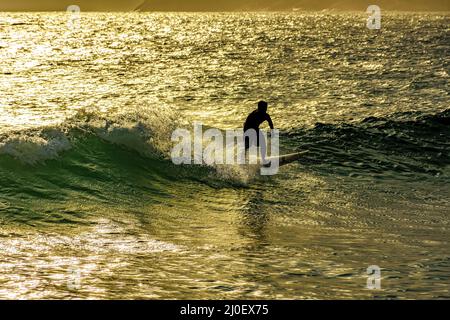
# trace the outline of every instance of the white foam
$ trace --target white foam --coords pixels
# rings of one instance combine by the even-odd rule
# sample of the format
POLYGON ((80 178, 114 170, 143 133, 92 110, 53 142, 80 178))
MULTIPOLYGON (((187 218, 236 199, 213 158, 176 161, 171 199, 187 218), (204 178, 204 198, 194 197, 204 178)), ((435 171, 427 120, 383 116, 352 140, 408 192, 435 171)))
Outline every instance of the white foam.
POLYGON ((131 149, 149 157, 159 156, 168 157, 171 146, 171 134, 177 125, 177 115, 168 108, 158 107, 149 108, 145 107, 129 107, 126 111, 103 113, 95 109, 90 110, 82 109, 73 117, 66 119, 63 123, 51 126, 29 129, 18 132, 4 133, 0 138, 0 154, 7 154, 27 164, 33 164, 58 157, 63 152, 72 148, 71 139, 73 138, 72 133, 74 129, 85 133, 92 134, 105 141, 131 149))
POLYGON ((139 107, 137 106, 128 108, 124 111, 106 115, 95 110, 83 110, 76 115, 72 120, 76 127, 81 127, 90 131, 102 139, 111 143, 123 146, 138 152, 146 156, 150 156, 161 155, 166 157, 170 153, 171 143, 170 139, 172 132, 176 129, 178 121, 178 115, 169 108, 153 106, 151 107, 139 107))
POLYGON ((33 164, 58 157, 61 152, 69 150, 72 146, 69 140, 64 133, 56 130, 44 132, 40 131, 36 132, 27 131, 23 133, 13 135, 0 142, 0 154, 6 154, 14 157, 24 163, 33 164))

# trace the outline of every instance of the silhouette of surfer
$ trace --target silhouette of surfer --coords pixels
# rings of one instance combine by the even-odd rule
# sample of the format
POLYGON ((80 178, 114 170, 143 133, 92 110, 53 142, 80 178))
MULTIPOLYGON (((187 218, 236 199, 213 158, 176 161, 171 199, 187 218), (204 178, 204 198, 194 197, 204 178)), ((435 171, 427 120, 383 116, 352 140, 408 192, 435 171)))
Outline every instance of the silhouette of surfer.
POLYGON ((268 108, 268 103, 265 101, 260 101, 258 104, 258 109, 253 111, 247 118, 244 125, 245 147, 246 152, 251 146, 256 146, 261 148, 262 164, 267 164, 265 159, 266 155, 266 143, 264 135, 261 133, 259 128, 261 124, 267 121, 272 131, 274 129, 274 125, 270 116, 267 112, 268 108), (253 135, 251 130, 253 130, 257 133, 253 135))

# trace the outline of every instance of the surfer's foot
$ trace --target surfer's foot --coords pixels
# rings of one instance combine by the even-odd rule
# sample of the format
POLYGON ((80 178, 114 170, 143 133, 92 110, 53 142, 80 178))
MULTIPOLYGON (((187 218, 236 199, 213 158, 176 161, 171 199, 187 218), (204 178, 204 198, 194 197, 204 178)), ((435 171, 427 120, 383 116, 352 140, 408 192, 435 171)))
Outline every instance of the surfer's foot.
POLYGON ((262 163, 263 166, 266 167, 270 167, 271 165, 271 161, 267 160, 263 160, 262 163))

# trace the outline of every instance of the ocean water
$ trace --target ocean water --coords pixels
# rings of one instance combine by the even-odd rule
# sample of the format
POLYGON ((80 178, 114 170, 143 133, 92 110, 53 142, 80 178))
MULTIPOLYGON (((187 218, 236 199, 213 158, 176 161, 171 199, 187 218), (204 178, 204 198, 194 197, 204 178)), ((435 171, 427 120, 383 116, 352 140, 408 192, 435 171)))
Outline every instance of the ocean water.
POLYGON ((252 13, 220 14, 88 13, 75 20, 64 13, 0 13, 0 298, 41 299, 80 298, 225 299, 401 299, 450 298, 450 117, 449 100, 450 28, 448 13, 384 13, 381 30, 368 30, 364 13, 252 13), (282 152, 311 151, 303 160, 282 168, 277 176, 262 177, 245 168, 190 166, 175 166, 170 162, 171 134, 176 128, 190 128, 195 120, 216 129, 240 128, 247 115, 261 98, 270 102, 269 111, 281 135, 282 152), (381 268, 381 289, 367 290, 367 267, 374 265, 381 268))

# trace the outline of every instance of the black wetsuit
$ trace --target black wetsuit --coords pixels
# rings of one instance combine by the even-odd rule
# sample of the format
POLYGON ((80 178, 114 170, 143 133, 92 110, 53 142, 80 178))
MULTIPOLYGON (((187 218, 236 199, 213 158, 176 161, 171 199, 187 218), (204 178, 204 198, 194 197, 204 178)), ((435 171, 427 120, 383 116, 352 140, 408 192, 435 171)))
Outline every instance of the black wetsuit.
MULTIPOLYGON (((271 129, 274 129, 273 123, 271 118, 269 114, 268 113, 257 110, 255 110, 248 116, 244 125, 244 132, 248 132, 246 131, 252 129, 256 130, 258 142, 257 140, 257 146, 260 146, 259 131, 259 127, 263 122, 268 121, 269 125, 271 129)), ((246 136, 245 143, 246 149, 248 149, 250 145, 250 138, 249 140, 246 136)))

